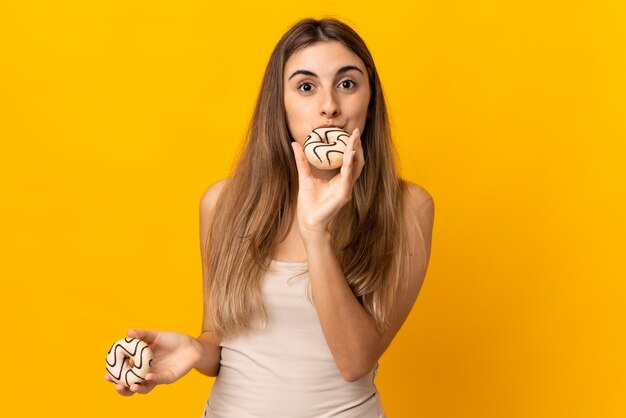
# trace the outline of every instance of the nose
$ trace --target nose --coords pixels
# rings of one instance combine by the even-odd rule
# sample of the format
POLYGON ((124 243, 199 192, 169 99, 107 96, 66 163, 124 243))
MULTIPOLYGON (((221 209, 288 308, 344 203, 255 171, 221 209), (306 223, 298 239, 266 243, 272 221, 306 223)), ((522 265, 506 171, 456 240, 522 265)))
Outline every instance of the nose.
POLYGON ((338 103, 334 95, 332 90, 325 94, 321 95, 320 111, 322 116, 328 118, 333 118, 338 115, 340 111, 338 103))

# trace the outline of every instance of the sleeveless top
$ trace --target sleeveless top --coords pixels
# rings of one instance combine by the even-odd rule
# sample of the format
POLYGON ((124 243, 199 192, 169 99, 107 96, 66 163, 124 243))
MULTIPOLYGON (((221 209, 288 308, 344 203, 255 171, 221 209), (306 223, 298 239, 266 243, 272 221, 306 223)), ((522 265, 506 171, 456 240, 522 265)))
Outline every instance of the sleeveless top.
POLYGON ((220 369, 206 403, 203 416, 211 418, 318 418, 327 417, 350 418, 385 418, 379 394, 374 382, 378 364, 364 377, 352 383, 344 380, 327 345, 312 298, 307 267, 307 262, 288 262, 271 260, 270 269, 262 281, 261 289, 268 317, 267 327, 263 329, 260 321, 258 327, 225 339, 220 343, 221 349, 220 369))

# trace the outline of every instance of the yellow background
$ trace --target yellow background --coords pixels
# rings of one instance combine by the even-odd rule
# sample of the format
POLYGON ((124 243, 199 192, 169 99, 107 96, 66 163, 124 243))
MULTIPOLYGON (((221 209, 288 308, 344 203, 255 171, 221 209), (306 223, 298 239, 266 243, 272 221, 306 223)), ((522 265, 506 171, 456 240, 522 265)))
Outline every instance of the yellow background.
POLYGON ((350 1, 252 3, 205 1, 106 1, 13 1, 0 5, 0 252, 1 388, 0 417, 110 417, 117 416, 200 417, 213 380, 194 371, 175 384, 160 386, 147 396, 120 397, 104 379, 106 351, 131 328, 151 328, 199 334, 201 315, 201 272, 198 231, 198 202, 205 187, 228 173, 246 128, 269 54, 284 31, 301 17, 335 15, 355 27, 369 45, 382 77, 405 177, 425 187, 435 197, 436 213, 432 258, 425 284, 411 315, 382 359, 376 382, 388 417, 626 417, 625 273, 626 9, 624 1, 424 1, 403 3, 350 1))

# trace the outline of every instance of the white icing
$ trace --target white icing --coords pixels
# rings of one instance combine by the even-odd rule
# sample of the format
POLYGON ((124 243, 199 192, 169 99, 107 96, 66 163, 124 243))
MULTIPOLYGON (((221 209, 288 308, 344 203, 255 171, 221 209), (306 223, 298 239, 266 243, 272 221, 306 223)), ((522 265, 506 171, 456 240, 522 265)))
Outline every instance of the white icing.
POLYGON ((147 343, 141 340, 133 338, 125 338, 118 341, 112 345, 107 355, 106 364, 107 371, 113 381, 128 387, 135 383, 140 383, 144 381, 146 375, 150 370, 153 358, 153 354, 147 343), (133 364, 129 364, 131 359, 133 364))
POLYGON ((313 130, 308 136, 303 145, 305 154, 309 162, 314 166, 320 169, 335 169, 342 166, 344 153, 350 135, 339 128, 331 127, 321 127, 313 130))

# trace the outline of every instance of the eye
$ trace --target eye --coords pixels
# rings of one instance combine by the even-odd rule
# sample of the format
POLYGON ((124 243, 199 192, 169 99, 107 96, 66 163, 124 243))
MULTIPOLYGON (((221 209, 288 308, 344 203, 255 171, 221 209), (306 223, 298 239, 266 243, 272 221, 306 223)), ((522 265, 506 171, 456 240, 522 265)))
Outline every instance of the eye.
POLYGON ((305 92, 307 93, 312 91, 313 89, 313 85, 310 83, 307 82, 303 82, 298 85, 297 89, 303 92, 305 92), (303 91, 302 87, 306 87, 303 91))
POLYGON ((345 88, 348 89, 354 88, 356 85, 356 84, 353 80, 349 80, 349 79, 341 82, 340 85, 345 88))

